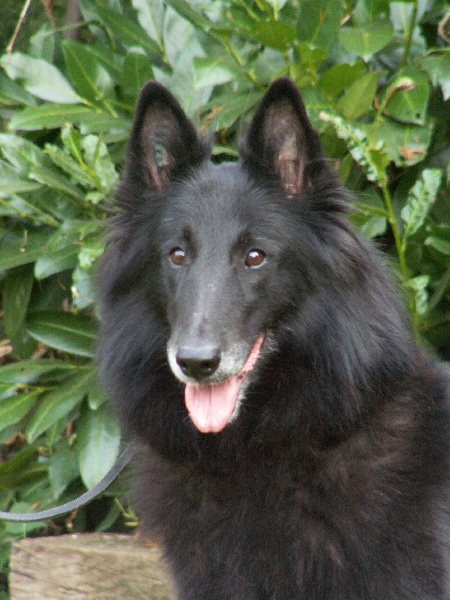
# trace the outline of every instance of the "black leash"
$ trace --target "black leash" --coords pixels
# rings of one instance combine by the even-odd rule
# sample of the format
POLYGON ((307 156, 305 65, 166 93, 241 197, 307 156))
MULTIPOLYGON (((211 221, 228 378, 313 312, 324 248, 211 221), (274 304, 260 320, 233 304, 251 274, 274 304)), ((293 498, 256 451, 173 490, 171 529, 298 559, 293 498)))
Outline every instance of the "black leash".
POLYGON ((108 473, 92 488, 74 500, 47 510, 30 513, 13 513, 0 511, 0 520, 12 522, 25 523, 48 520, 62 515, 68 513, 85 505, 94 499, 106 490, 122 471, 129 462, 133 456, 133 450, 131 445, 128 445, 108 473))

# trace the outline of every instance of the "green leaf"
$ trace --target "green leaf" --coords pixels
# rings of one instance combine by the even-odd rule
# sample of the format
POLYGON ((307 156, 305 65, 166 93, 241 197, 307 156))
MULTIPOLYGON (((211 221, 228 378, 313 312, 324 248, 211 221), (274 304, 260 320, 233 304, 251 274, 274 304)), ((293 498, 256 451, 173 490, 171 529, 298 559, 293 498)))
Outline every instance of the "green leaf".
POLYGON ((201 13, 194 9, 190 3, 186 2, 186 0, 165 0, 165 3, 170 6, 180 15, 189 22, 196 28, 201 30, 205 32, 209 32, 212 27, 211 21, 201 13))
POLYGON ((7 236, 0 245, 0 270, 6 270, 15 267, 33 262, 45 251, 45 245, 48 234, 41 232, 24 232, 24 237, 21 239, 14 236, 11 241, 7 236))
POLYGON ((18 175, 24 176, 28 177, 31 168, 37 166, 43 166, 45 162, 45 155, 39 147, 26 139, 12 134, 4 134, 0 133, 0 147, 2 152, 5 157, 16 169, 18 175))
POLYGON ((372 239, 376 237, 384 235, 386 233, 387 225, 387 219, 388 218, 376 215, 373 215, 365 220, 365 221, 360 227, 360 231, 363 236, 368 239, 372 239))
POLYGON ((211 116, 214 120, 214 124, 217 129, 221 129, 231 127, 236 121, 240 117, 257 104, 261 97, 261 92, 247 91, 231 96, 228 93, 216 98, 205 107, 205 109, 211 111, 211 116))
POLYGON ((357 24, 360 25, 364 25, 374 21, 384 13, 389 13, 389 0, 358 0, 355 7, 353 15, 357 24))
POLYGON ((15 194, 9 195, 8 194, 7 199, 2 198, 2 196, 0 193, 0 217, 10 217, 24 219, 28 218, 33 219, 32 211, 24 199, 23 195, 20 196, 15 194))
POLYGON ((221 85, 233 80, 238 74, 238 70, 234 64, 226 57, 219 57, 214 59, 206 58, 194 58, 193 64, 194 70, 195 87, 198 88, 221 85))
POLYGON ((430 85, 427 75, 415 67, 406 67, 398 72, 395 80, 388 88, 386 92, 384 113, 389 116, 402 122, 424 125, 425 123, 429 97, 430 93, 430 85), (410 85, 405 85, 406 81, 410 85))
POLYGON ((348 89, 350 85, 364 75, 364 65, 362 61, 360 61, 352 65, 346 63, 344 64, 336 65, 327 70, 320 79, 319 86, 320 90, 324 93, 331 96, 336 96, 348 89))
POLYGON ((16 51, 10 55, 4 55, 1 60, 1 64, 10 77, 15 80, 23 80, 25 89, 30 93, 37 97, 47 101, 67 104, 78 104, 81 100, 73 88, 57 68, 44 60, 34 58, 16 51))
POLYGON ((425 245, 433 248, 439 252, 445 255, 450 256, 450 231, 447 231, 447 237, 439 237, 435 235, 429 236, 425 239, 425 245))
MULTIPOLYGON (((312 72, 316 72, 318 67, 327 59, 328 55, 327 51, 322 48, 311 48, 310 45, 305 42, 301 42, 295 45, 295 62, 291 66, 297 74, 296 82, 300 79, 301 70, 312 72)), ((310 82, 311 78, 307 81, 310 82)))
MULTIPOLYGON (((193 61, 195 57, 204 56, 205 53, 200 43, 198 33, 188 21, 183 19, 173 10, 167 10, 164 29, 164 42, 167 59, 173 70, 169 78, 166 72, 155 70, 156 79, 167 86, 180 100, 181 105, 185 108, 187 103, 185 97, 192 93, 191 86, 193 87, 193 61)), ((215 40, 207 37, 204 44, 211 44, 216 51, 210 55, 211 59, 218 52, 215 40)), ((197 99, 196 112, 200 104, 200 97, 205 97, 205 89, 197 99)), ((221 46, 220 56, 227 54, 221 46)))
POLYGON ((369 142, 366 135, 363 130, 350 124, 340 117, 324 112, 320 113, 320 120, 334 125, 337 135, 346 142, 349 150, 356 162, 362 166, 368 179, 380 185, 384 185, 387 180, 386 169, 389 163, 389 159, 383 150, 380 144, 374 147, 369 142))
POLYGON ((122 48, 118 49, 120 51, 112 51, 109 45, 104 47, 89 45, 89 51, 103 66, 110 76, 114 83, 115 82, 120 79, 121 73, 123 69, 124 57, 122 48))
POLYGON ((55 252, 45 252, 38 258, 35 264, 34 273, 37 280, 41 280, 52 275, 69 269, 73 269, 77 265, 78 259, 79 247, 72 244, 55 252))
MULTIPOLYGON (((424 42, 421 38, 420 31, 417 25, 421 20, 424 13, 430 9, 426 0, 396 0, 398 1, 389 2, 389 12, 390 20, 396 32, 403 36, 407 37, 411 25, 415 26, 413 33, 413 43, 420 48, 424 42), (415 9, 417 11, 415 15, 415 24, 410 23, 415 9)), ((435 10, 440 11, 436 5, 435 10)))
MULTIPOLYGON (((234 32, 240 36, 243 38, 241 39, 255 43, 255 38, 252 32, 255 23, 261 19, 260 14, 256 15, 236 6, 236 2, 234 7, 231 3, 230 6, 230 10, 226 12, 221 21, 217 25, 221 28, 225 35, 228 35, 234 32)), ((265 13, 270 15, 271 11, 266 8, 265 13)))
MULTIPOLYGON (((11 456, 9 456, 7 461, 3 462, 0 466, 0 479, 3 491, 9 492, 10 491, 17 492, 18 488, 32 484, 38 481, 42 481, 46 476, 47 471, 46 466, 35 462, 34 458, 36 454, 36 447, 31 445, 11 456)), ((14 511, 14 504, 10 510, 14 511)))
POLYGON ((105 246, 105 242, 102 236, 99 238, 95 238, 85 241, 81 247, 79 253, 79 264, 81 268, 88 272, 91 271, 93 266, 99 257, 103 254, 105 246))
POLYGON ((339 101, 337 108, 347 120, 355 120, 372 109, 378 83, 379 75, 376 71, 364 75, 352 83, 339 101))
POLYGON ((40 130, 44 128, 58 128, 67 123, 82 124, 89 124, 89 130, 94 131, 96 126, 105 129, 115 127, 119 127, 122 123, 116 118, 89 107, 81 105, 68 105, 47 103, 42 105, 34 107, 28 107, 13 116, 7 125, 10 130, 40 130))
POLYGON ((431 278, 427 275, 421 275, 410 279, 405 282, 404 285, 407 291, 412 295, 412 299, 414 310, 414 314, 417 316, 424 316, 428 310, 428 301, 429 297, 427 288, 431 278))
POLYGON ((160 57, 162 53, 157 44, 151 39, 143 28, 136 22, 120 14, 102 7, 96 5, 95 10, 105 24, 111 31, 123 44, 133 47, 141 47, 152 54, 160 57))
POLYGON ((106 144, 97 136, 91 135, 86 135, 81 141, 82 153, 85 161, 94 177, 97 188, 104 192, 110 191, 114 189, 118 180, 118 173, 116 172, 114 164, 110 158, 106 144))
POLYGON ((315 48, 319 47, 328 50, 333 46, 338 36, 342 14, 342 3, 334 0, 303 0, 300 4, 299 16, 297 22, 297 26, 298 40, 306 42, 315 48))
POLYGON ((0 143, 2 152, 11 163, 18 168, 18 172, 22 175, 24 174, 31 179, 47 185, 52 188, 64 193, 73 199, 83 202, 85 197, 76 186, 72 184, 68 178, 55 168, 46 154, 37 146, 24 138, 8 134, 0 134, 0 143))
POLYGON ((34 105, 35 101, 32 95, 30 94, 19 85, 7 77, 4 73, 0 73, 0 105, 34 105))
POLYGON ((116 461, 120 445, 120 432, 116 418, 108 404, 104 403, 96 410, 92 410, 85 404, 77 426, 78 439, 77 444, 77 449, 80 471, 83 481, 88 489, 93 488, 110 469, 116 461))
MULTIPOLYGON (((19 523, 11 522, 7 522, 5 527, 8 535, 13 536, 18 536, 25 538, 30 533, 36 530, 44 528, 47 524, 43 522, 19 523)), ((15 513, 20 513, 33 512, 34 509, 33 504, 25 502, 14 502, 10 508, 10 512, 15 513)))
POLYGON ((388 156, 398 166, 413 165, 425 159, 430 144, 432 139, 433 130, 429 127, 423 127, 411 124, 400 123, 391 119, 386 118, 374 132, 374 143, 383 143, 383 148, 388 156))
POLYGON ((19 386, 15 385, 7 384, 0 383, 0 400, 3 400, 11 397, 16 393, 19 386))
POLYGON ((353 27, 347 26, 340 30, 339 39, 342 46, 347 50, 360 56, 366 61, 377 52, 381 50, 389 44, 394 39, 394 30, 390 22, 381 21, 377 21, 362 27, 353 27))
POLYGON ((33 269, 28 265, 24 265, 8 271, 7 275, 2 283, 2 304, 4 313, 3 320, 6 335, 10 338, 14 338, 20 331, 26 314, 33 284, 33 269))
MULTIPOLYGON (((93 306, 95 298, 95 285, 93 276, 88 274, 84 269, 79 266, 72 272, 72 285, 71 289, 72 293, 72 303, 76 309, 81 310, 93 306)), ((79 260, 82 258, 79 255, 79 260)))
POLYGON ((34 339, 51 347, 62 351, 77 355, 91 358, 94 354, 94 345, 96 334, 96 328, 92 319, 69 313, 53 312, 38 312, 30 315, 27 322, 27 331, 34 339))
POLYGON ((33 383, 37 381, 40 377, 54 373, 66 373, 70 371, 78 371, 80 368, 64 361, 47 359, 42 359, 38 360, 26 360, 6 365, 2 365, 0 369, 0 382, 10 384, 18 384, 33 383))
POLYGON ((84 195, 79 188, 78 188, 64 175, 52 167, 45 168, 40 166, 40 168, 32 169, 29 174, 30 178, 35 180, 63 193, 67 196, 75 200, 82 202, 84 201, 84 195))
POLYGON ((275 11, 281 11, 287 2, 287 0, 267 0, 267 2, 274 10, 275 11))
POLYGON ((29 46, 30 47, 29 54, 34 57, 43 59, 51 63, 54 61, 55 47, 58 37, 52 29, 49 22, 45 22, 37 31, 34 35, 31 36, 29 46))
POLYGON ((150 37, 157 42, 158 46, 162 47, 162 41, 164 22, 164 4, 162 0, 152 0, 150 4, 147 0, 132 0, 132 4, 138 15, 138 20, 140 24, 150 37))
POLYGON ((432 54, 422 59, 420 63, 423 69, 427 72, 431 79, 433 86, 440 86, 441 88, 444 100, 448 100, 450 97, 450 52, 448 48, 440 54, 432 54))
POLYGON ((101 64, 96 56, 91 53, 88 46, 71 40, 63 40, 62 47, 67 67, 71 80, 81 97, 87 100, 92 104, 111 111, 110 105, 104 97, 112 90, 113 84, 110 76, 101 64))
POLYGON ((81 401, 87 394, 96 380, 96 371, 90 368, 70 377, 56 389, 42 397, 38 407, 25 431, 30 443, 37 439, 39 435, 51 428, 53 424, 69 414, 81 401))
POLYGON ((19 422, 31 409, 34 405, 41 391, 39 390, 33 390, 33 391, 12 396, 12 397, 0 401, 0 431, 19 422))
POLYGON ((372 188, 360 195, 357 204, 357 210, 352 216, 352 220, 358 227, 363 236, 369 239, 382 235, 386 232, 387 224, 387 214, 382 200, 374 188, 372 188))
POLYGON ((19 176, 14 168, 4 161, 0 160, 0 179, 1 183, 0 192, 0 197, 6 197, 24 192, 33 191, 41 187, 41 184, 22 178, 19 176))
POLYGON ((83 169, 74 157, 70 155, 66 149, 60 149, 62 147, 51 144, 46 144, 45 149, 46 153, 51 159, 53 163, 63 170, 75 180, 82 185, 92 189, 93 186, 93 178, 86 167, 83 169))
MULTIPOLYGON (((106 145, 98 136, 90 135, 82 137, 74 127, 67 125, 62 129, 61 136, 64 145, 63 149, 53 144, 46 144, 45 150, 52 160, 56 164, 75 180, 85 187, 101 192, 103 195, 115 187, 118 179, 118 175, 111 159, 106 145)), ((85 200, 90 201, 90 196, 86 195, 85 200)))
POLYGON ((100 406, 104 404, 106 400, 106 396, 104 391, 100 385, 96 385, 91 388, 88 397, 88 406, 92 411, 96 411, 100 406))
POLYGON ((134 98, 137 97, 144 83, 154 78, 153 72, 147 56, 138 51, 132 50, 127 53, 125 59, 123 69, 121 76, 121 87, 126 94, 134 98))
POLYGON ((266 21, 261 21, 254 26, 252 31, 257 39, 263 44, 269 47, 283 52, 289 49, 293 44, 296 38, 296 30, 285 22, 273 20, 266 21))
POLYGON ((79 469, 75 451, 71 447, 65 439, 55 452, 50 456, 48 468, 50 482, 53 492, 54 498, 57 500, 66 489, 79 475, 79 469))
POLYGON ((405 226, 404 233, 404 241, 409 237, 415 234, 422 226, 430 209, 435 202, 441 181, 442 173, 440 169, 425 169, 422 173, 421 177, 416 182, 409 192, 407 202, 400 213, 405 226))
POLYGON ((317 87, 313 86, 308 86, 302 89, 302 97, 308 112, 309 118, 314 128, 318 129, 324 126, 320 119, 320 114, 324 111, 330 110, 330 103, 317 87))

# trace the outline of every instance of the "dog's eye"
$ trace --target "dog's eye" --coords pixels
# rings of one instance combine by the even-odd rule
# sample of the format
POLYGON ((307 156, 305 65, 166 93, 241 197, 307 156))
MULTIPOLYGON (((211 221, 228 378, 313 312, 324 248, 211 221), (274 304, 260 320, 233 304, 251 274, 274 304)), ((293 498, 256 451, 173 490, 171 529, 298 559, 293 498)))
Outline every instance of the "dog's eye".
POLYGON ((186 260, 186 254, 184 250, 179 247, 178 247, 171 249, 169 256, 172 263, 176 266, 183 266, 186 260))
POLYGON ((256 249, 252 249, 247 255, 245 260, 245 264, 247 267, 254 268, 260 267, 266 260, 266 255, 263 251, 256 249))

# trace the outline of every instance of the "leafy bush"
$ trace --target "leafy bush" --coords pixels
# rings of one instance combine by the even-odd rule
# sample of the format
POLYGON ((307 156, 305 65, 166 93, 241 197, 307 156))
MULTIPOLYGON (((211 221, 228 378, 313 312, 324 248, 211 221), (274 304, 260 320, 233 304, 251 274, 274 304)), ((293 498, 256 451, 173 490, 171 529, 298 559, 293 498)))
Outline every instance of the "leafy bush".
MULTIPOLYGON (((2 361, 0 372, 0 439, 2 450, 0 505, 4 510, 29 510, 35 505, 44 508, 71 497, 96 483, 115 461, 120 446, 120 431, 97 383, 93 360, 96 325, 94 279, 96 262, 103 250, 105 225, 113 207, 112 199, 139 89, 146 80, 153 78, 168 86, 203 131, 220 130, 214 150, 215 159, 234 158, 237 133, 269 82, 279 75, 289 75, 300 88, 312 120, 344 183, 356 194, 354 221, 368 238, 376 237, 391 256, 406 293, 417 334, 424 342, 449 359, 450 267, 449 123, 450 53, 444 0, 398 1, 273 0, 188 2, 184 0, 108 0, 100 2, 80 1, 82 13, 81 41, 69 41, 45 25, 30 39, 28 53, 12 52, 1 57, 0 98, 5 127, 0 136, 0 270, 2 286, 2 361)), ((90 517, 90 526, 83 510, 73 525, 71 519, 61 521, 62 526, 109 528, 120 515, 120 509, 109 500, 101 516, 90 517)), ((31 530, 31 526, 2 525, 3 538, 31 530)))

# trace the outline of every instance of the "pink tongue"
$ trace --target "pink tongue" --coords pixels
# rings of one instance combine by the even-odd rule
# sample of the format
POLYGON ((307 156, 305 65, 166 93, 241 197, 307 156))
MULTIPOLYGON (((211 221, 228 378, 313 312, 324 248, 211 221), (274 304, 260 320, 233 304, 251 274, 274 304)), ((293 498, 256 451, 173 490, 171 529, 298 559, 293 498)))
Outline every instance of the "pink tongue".
POLYGON ((203 385, 185 384, 185 403, 193 423, 201 433, 218 433, 227 425, 235 409, 239 391, 245 377, 255 366, 264 337, 260 335, 256 341, 241 371, 236 375, 221 383, 210 385, 203 385))

